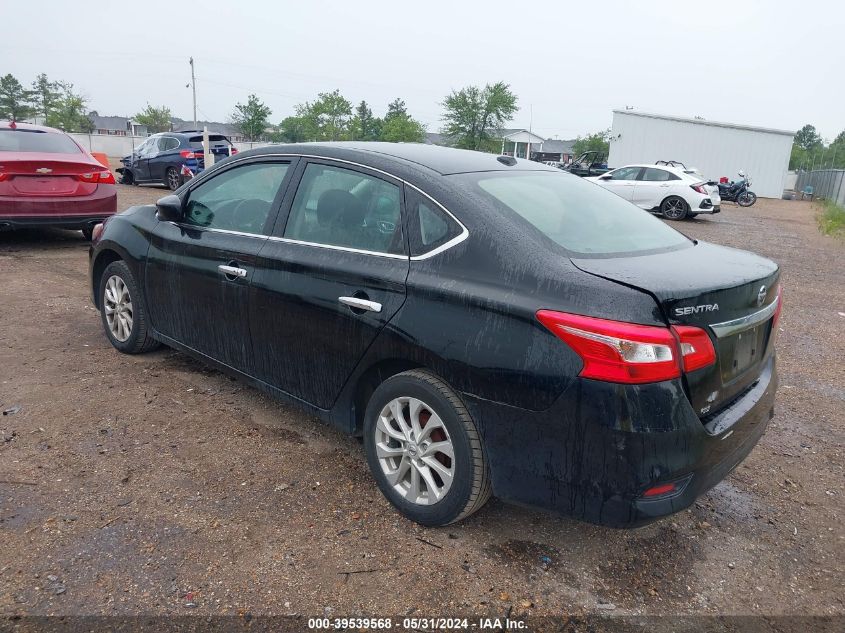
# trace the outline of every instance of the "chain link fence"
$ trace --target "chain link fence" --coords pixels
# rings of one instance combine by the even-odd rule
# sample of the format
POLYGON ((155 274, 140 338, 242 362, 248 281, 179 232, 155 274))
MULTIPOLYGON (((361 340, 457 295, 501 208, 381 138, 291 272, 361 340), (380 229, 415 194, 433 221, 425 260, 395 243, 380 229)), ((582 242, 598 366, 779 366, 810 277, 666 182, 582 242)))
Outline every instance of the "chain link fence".
POLYGON ((797 179, 795 186, 795 191, 799 194, 804 191, 807 186, 812 187, 812 195, 817 198, 822 198, 834 201, 838 205, 845 207, 845 170, 839 169, 828 169, 826 170, 817 170, 799 173, 797 179))

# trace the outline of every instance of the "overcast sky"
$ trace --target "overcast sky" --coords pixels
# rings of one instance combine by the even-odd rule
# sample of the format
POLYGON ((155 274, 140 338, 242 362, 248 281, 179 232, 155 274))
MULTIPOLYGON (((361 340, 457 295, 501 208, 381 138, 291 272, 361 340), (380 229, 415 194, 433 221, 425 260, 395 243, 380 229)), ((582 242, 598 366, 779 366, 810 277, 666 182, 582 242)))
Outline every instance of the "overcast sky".
POLYGON ((274 124, 292 113, 294 105, 336 88, 355 104, 364 98, 380 116, 391 99, 403 97, 411 114, 438 132, 443 97, 455 88, 503 80, 518 94, 520 110, 510 127, 526 127, 545 137, 569 138, 611 126, 612 109, 632 106, 638 110, 792 130, 811 122, 828 141, 845 128, 845 55, 842 43, 845 3, 808 1, 726 2, 580 0, 568 1, 348 1, 298 0, 294 2, 235 0, 101 2, 81 8, 77 3, 43 0, 5 7, 0 45, 0 74, 11 73, 28 85, 39 71, 74 83, 101 115, 132 115, 149 103, 169 105, 175 116, 192 119, 189 56, 196 61, 199 118, 227 121, 235 103, 254 92, 272 108, 274 124))

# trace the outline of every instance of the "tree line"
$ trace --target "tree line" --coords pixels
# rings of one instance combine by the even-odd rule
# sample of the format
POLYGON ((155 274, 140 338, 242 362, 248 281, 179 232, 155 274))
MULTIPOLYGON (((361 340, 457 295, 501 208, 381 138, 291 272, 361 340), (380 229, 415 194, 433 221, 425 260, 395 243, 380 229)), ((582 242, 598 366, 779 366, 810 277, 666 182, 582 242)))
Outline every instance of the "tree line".
POLYGON ((790 158, 789 169, 807 171, 815 169, 845 168, 845 130, 839 133, 833 141, 827 144, 812 124, 806 124, 795 135, 790 158))
POLYGON ((93 124, 87 113, 87 98, 75 91, 73 83, 62 81, 51 81, 46 74, 40 73, 28 89, 16 78, 10 74, 0 77, 0 119, 7 119, 11 121, 20 121, 38 116, 43 117, 47 125, 71 132, 92 132, 93 124))

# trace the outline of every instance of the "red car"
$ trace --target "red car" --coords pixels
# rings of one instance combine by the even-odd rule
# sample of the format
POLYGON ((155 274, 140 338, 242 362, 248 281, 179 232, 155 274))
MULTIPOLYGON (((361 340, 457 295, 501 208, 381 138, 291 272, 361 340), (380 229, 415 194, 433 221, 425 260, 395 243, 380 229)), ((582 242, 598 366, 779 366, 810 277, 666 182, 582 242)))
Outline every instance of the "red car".
POLYGON ((0 121, 0 231, 27 227, 55 227, 81 231, 89 240, 94 226, 115 213, 117 205, 117 192, 114 175, 68 135, 57 129, 29 124, 0 121))

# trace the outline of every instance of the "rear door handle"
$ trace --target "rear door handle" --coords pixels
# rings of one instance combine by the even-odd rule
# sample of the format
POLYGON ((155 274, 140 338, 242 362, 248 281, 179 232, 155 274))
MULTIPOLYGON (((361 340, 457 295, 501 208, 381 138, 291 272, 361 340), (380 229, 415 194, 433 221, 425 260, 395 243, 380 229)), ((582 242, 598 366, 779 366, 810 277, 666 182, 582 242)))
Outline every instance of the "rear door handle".
POLYGON ((218 265, 218 270, 228 277, 246 278, 248 272, 246 269, 240 268, 236 266, 224 265, 218 265))
POLYGON ((352 296, 342 296, 338 298, 339 302, 352 308, 357 309, 379 313, 382 308, 382 304, 380 303, 352 296))

